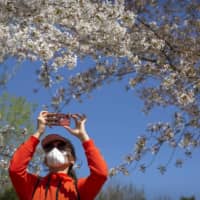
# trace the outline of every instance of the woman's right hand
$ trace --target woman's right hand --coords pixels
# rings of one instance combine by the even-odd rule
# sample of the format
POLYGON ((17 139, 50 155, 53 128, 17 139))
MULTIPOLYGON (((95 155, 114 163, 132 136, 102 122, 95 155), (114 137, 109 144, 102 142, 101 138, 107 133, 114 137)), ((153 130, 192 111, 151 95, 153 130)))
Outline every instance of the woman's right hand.
POLYGON ((41 134, 44 133, 46 127, 47 121, 47 117, 48 111, 41 111, 37 119, 37 132, 41 134))

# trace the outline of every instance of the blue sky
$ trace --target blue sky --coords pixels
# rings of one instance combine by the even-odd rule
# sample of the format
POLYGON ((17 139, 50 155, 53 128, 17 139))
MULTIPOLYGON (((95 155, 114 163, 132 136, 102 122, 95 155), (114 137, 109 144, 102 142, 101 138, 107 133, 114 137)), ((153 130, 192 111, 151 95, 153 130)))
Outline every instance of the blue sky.
MULTIPOLYGON (((159 109, 153 110, 147 117, 142 111, 143 104, 138 98, 132 90, 128 92, 124 89, 125 81, 117 82, 98 89, 92 93, 92 99, 84 98, 83 103, 79 103, 75 100, 68 105, 63 110, 63 112, 77 113, 78 112, 87 114, 88 119, 86 127, 91 138, 93 138, 107 161, 109 168, 116 166, 123 162, 124 156, 133 150, 135 141, 139 135, 144 134, 147 123, 159 121, 165 121, 170 119, 172 113, 170 109, 159 109)), ((132 170, 130 176, 119 175, 113 179, 122 183, 132 183, 139 188, 143 188, 149 200, 160 195, 169 195, 174 199, 178 199, 182 195, 188 196, 195 195, 197 199, 200 199, 200 192, 199 188, 200 176, 199 172, 200 164, 199 154, 200 150, 195 151, 191 159, 187 160, 182 169, 177 169, 173 164, 174 159, 169 166, 167 171, 164 175, 160 175, 159 171, 156 169, 159 164, 163 163, 169 158, 170 152, 166 147, 159 155, 151 167, 144 173, 143 173, 138 170, 132 170)), ((39 108, 37 113, 35 113, 35 118, 42 108, 42 105, 49 101, 49 93, 42 89, 37 94, 33 94, 32 90, 34 87, 36 77, 34 73, 35 67, 39 65, 26 62, 18 72, 15 78, 10 81, 7 87, 7 91, 12 94, 18 96, 25 96, 28 101, 39 104, 39 108)), ((48 129, 45 132, 59 132, 62 134, 66 134, 73 142, 77 148, 78 161, 83 162, 83 165, 77 173, 81 176, 85 176, 88 172, 84 155, 80 142, 65 132, 65 130, 61 128, 48 129)), ((79 65, 76 70, 78 71, 84 69, 85 66, 81 66, 79 65)), ((176 156, 182 156, 182 154, 178 151, 176 156)))

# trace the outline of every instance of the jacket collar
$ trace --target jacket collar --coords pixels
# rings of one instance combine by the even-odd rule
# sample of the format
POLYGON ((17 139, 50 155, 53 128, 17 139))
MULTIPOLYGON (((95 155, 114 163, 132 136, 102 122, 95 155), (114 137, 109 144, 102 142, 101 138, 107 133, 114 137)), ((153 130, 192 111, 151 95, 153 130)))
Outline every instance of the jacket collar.
POLYGON ((50 177, 52 181, 55 180, 55 181, 59 179, 59 180, 72 182, 73 180, 69 175, 63 172, 51 172, 44 178, 48 178, 50 175, 50 177))

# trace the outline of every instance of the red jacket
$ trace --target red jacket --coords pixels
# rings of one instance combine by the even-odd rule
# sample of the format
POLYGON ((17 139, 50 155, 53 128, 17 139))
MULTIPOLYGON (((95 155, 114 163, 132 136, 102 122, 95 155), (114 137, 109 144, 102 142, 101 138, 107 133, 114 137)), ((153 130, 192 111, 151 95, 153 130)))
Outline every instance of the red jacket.
MULTIPOLYGON (((39 179, 37 175, 27 172, 27 168, 28 164, 32 158, 36 148, 39 142, 39 140, 32 135, 28 140, 19 147, 14 154, 9 167, 9 172, 11 180, 20 200, 76 200, 78 199, 77 192, 73 179, 66 174, 62 173, 51 173, 45 177, 39 179)), ((87 158, 90 174, 88 177, 78 179, 77 186, 80 197, 81 200, 93 200, 98 193, 105 182, 108 176, 108 172, 106 163, 92 140, 88 140, 82 144, 87 158)))

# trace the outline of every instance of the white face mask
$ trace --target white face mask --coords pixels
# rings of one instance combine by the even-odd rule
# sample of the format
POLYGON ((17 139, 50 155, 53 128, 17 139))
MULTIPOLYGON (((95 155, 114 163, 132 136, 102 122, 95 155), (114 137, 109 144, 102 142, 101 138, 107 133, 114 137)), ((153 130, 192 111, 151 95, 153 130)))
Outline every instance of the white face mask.
POLYGON ((63 152, 59 151, 55 146, 51 151, 46 154, 46 162, 48 167, 54 167, 52 168, 59 167, 60 167, 65 164, 69 163, 69 161, 66 155, 67 155, 67 152, 63 152))

